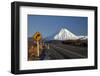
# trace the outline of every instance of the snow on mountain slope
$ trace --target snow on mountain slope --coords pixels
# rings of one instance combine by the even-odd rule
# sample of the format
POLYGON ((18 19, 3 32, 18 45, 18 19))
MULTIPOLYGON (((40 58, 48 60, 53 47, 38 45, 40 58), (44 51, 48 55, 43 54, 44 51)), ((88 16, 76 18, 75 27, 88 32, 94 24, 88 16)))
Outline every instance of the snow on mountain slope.
POLYGON ((85 40, 89 38, 86 36, 79 36, 77 37, 81 40, 85 40))
POLYGON ((62 28, 59 33, 54 36, 54 40, 74 40, 78 39, 78 36, 77 36, 65 28, 62 28))

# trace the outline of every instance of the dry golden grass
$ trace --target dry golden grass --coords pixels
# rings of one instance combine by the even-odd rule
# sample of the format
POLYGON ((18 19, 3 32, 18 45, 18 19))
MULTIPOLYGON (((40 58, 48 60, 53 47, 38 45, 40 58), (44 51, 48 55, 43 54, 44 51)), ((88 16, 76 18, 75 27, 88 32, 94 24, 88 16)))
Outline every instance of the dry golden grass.
MULTIPOLYGON (((37 55, 38 51, 37 53, 37 46, 36 42, 32 41, 28 43, 28 60, 38 60, 39 58, 37 55)), ((44 42, 39 42, 39 56, 40 56, 44 48, 46 48, 44 44, 42 43, 44 42)))

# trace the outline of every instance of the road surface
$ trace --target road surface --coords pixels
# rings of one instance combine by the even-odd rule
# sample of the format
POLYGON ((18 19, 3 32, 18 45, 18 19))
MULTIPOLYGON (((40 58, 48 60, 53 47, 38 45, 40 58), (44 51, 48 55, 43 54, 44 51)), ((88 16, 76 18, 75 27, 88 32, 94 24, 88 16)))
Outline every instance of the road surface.
POLYGON ((44 58, 41 59, 46 60, 50 60, 63 59, 76 59, 83 58, 87 58, 87 53, 88 55, 87 48, 88 47, 81 47, 69 45, 56 44, 50 43, 49 45, 49 49, 46 49, 42 50, 46 52, 44 52, 45 54, 44 58))

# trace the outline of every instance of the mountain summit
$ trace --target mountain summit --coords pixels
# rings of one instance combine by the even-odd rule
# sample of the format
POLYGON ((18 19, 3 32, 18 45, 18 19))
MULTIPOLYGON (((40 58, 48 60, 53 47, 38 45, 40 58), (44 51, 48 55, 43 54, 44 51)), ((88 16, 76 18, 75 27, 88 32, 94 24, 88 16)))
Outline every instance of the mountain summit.
POLYGON ((59 33, 54 36, 54 40, 74 40, 78 39, 78 36, 77 36, 73 33, 68 30, 69 29, 63 28, 62 28, 59 33))

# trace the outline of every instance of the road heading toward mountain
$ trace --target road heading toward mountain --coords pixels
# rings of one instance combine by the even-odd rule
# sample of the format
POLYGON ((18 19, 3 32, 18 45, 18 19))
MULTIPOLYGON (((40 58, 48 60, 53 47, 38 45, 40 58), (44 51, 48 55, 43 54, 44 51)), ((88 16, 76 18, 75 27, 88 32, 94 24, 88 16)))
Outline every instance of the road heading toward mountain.
POLYGON ((28 56, 29 60, 48 60, 63 59, 74 59, 85 58, 89 57, 87 56, 88 54, 88 49, 87 51, 88 47, 88 37, 86 36, 78 36, 76 35, 72 32, 65 28, 62 28, 59 32, 55 34, 55 35, 48 38, 42 38, 40 36, 41 35, 36 34, 35 39, 29 38, 28 41, 28 48, 29 48, 28 52, 28 56), (36 39, 38 39, 40 37, 41 39, 38 41, 38 45, 36 39))

